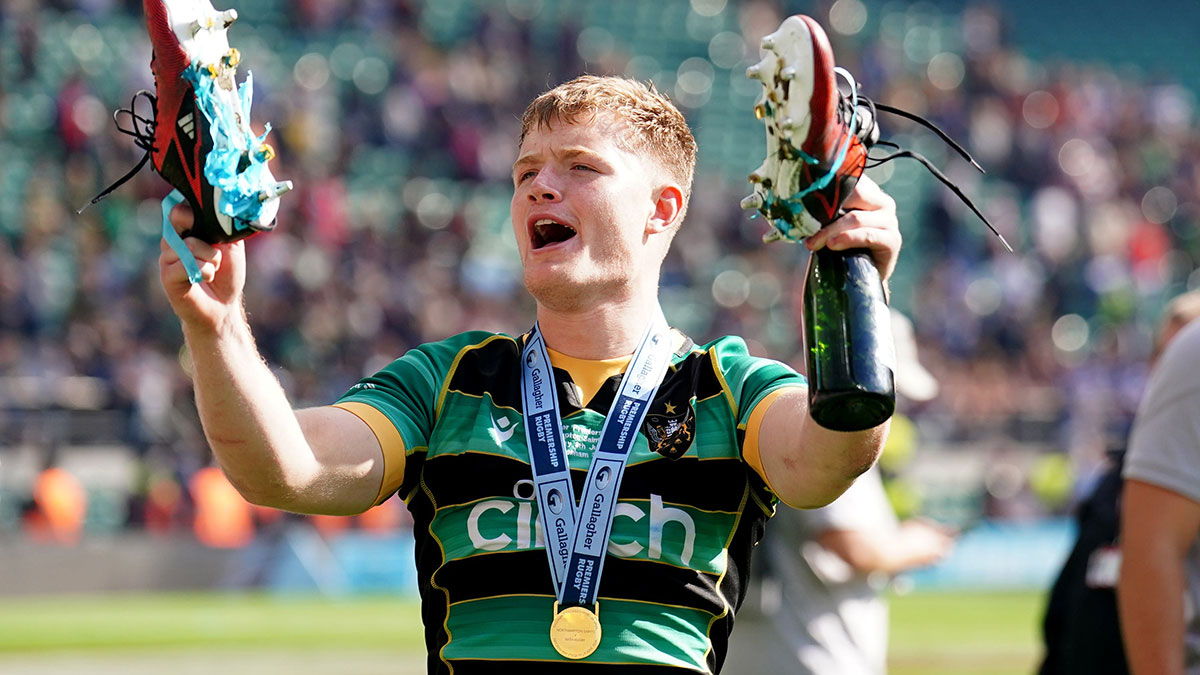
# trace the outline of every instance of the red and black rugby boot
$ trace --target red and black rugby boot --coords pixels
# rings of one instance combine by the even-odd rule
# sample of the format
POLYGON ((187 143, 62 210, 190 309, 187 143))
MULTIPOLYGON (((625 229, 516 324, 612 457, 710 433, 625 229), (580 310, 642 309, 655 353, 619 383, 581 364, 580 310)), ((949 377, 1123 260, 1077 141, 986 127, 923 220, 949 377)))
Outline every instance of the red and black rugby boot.
MULTIPOLYGON (((154 169, 191 205, 195 215, 193 228, 183 236, 193 236, 210 243, 237 241, 256 232, 274 229, 279 196, 293 187, 289 181, 277 182, 266 165, 274 156, 274 149, 250 129, 251 76, 239 87, 234 79, 241 55, 229 46, 227 30, 237 17, 236 10, 216 11, 209 0, 142 0, 153 53, 151 64, 156 93, 138 92, 130 107, 116 112, 119 130, 133 137, 140 148, 145 149, 154 169), (153 114, 148 118, 136 113, 135 105, 139 96, 149 99, 153 114), (130 128, 120 127, 122 113, 129 116, 130 128)), ((98 201, 134 174, 145 160, 92 202, 98 201)))
POLYGON ((929 128, 977 168, 981 168, 964 150, 936 126, 920 117, 873 101, 859 94, 857 84, 848 72, 836 66, 829 40, 820 25, 809 16, 793 15, 783 21, 779 29, 763 38, 760 45, 761 61, 747 69, 747 76, 760 81, 765 91, 755 107, 755 115, 764 122, 767 136, 767 158, 749 177, 755 191, 741 202, 743 207, 763 215, 773 226, 763 239, 799 241, 841 216, 841 207, 866 168, 901 157, 916 159, 952 190, 993 232, 1000 236, 969 198, 925 158, 911 151, 901 150, 893 143, 881 141, 876 116, 877 111, 903 116, 929 128), (873 157, 868 154, 876 144, 898 150, 884 157, 873 157), (838 75, 847 82, 848 94, 839 90, 838 75))

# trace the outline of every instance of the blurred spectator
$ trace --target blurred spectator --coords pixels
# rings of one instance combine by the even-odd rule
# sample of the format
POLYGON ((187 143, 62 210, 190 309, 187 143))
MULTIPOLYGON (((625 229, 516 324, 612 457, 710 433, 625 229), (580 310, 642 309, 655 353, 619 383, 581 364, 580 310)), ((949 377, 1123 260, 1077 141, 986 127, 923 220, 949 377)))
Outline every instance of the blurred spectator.
POLYGON ((1200 557, 1200 379, 1196 375, 1200 350, 1200 292, 1179 297, 1169 308, 1159 344, 1160 350, 1135 420, 1123 473, 1125 485, 1121 511, 1121 563, 1118 593, 1121 626, 1131 671, 1136 674, 1177 675, 1200 673, 1200 557))
POLYGON ((346 530, 351 527, 353 523, 353 519, 349 517, 337 515, 331 515, 315 514, 307 517, 318 533, 325 538, 330 538, 346 530))
POLYGON ((235 548, 245 546, 253 540, 255 532, 252 508, 229 482, 218 466, 208 466, 197 471, 191 478, 189 486, 194 504, 194 532, 197 539, 208 546, 219 548, 235 548))
POLYGON ((401 503, 399 499, 389 499, 380 504, 357 516, 358 525, 363 531, 382 535, 394 532, 407 520, 406 511, 401 508, 401 503))
POLYGON ((1122 489, 1121 471, 1123 467, 1125 448, 1112 450, 1110 468, 1105 472, 1090 495, 1078 505, 1076 517, 1079 535, 1050 592, 1042 625, 1042 635, 1045 652, 1038 675, 1121 675, 1129 672, 1122 641, 1117 606, 1116 585, 1120 566, 1119 537, 1120 501, 1122 489))
MULTIPOLYGON (((1118 675, 1129 672, 1117 609, 1117 586, 1122 567, 1120 526, 1123 470, 1126 450, 1123 438, 1121 444, 1109 452, 1110 464, 1093 491, 1079 506, 1077 512, 1078 534, 1075 544, 1050 592, 1043 625, 1045 655, 1039 671, 1040 675, 1109 674, 1118 675)), ((1200 291, 1180 295, 1169 304, 1155 335, 1154 362, 1183 326, 1200 317, 1200 291)))
POLYGON ((26 515, 26 530, 34 540, 51 543, 69 545, 78 543, 82 535, 87 511, 87 495, 82 483, 75 476, 58 466, 50 465, 39 473, 34 483, 32 497, 32 507, 26 515))
MULTIPOLYGON (((952 529, 918 517, 899 521, 885 491, 879 464, 858 478, 845 493, 828 506, 810 510, 796 510, 781 506, 770 524, 758 555, 763 561, 758 604, 765 624, 736 632, 733 642, 744 641, 744 647, 730 654, 732 672, 799 673, 809 675, 882 675, 887 670, 888 610, 883 594, 898 573, 938 562, 952 551, 955 535, 952 529)), ((897 311, 892 312, 896 347, 896 388, 901 409, 932 400, 938 394, 938 382, 919 362, 911 322, 897 311)))
POLYGON ((159 476, 150 477, 143 504, 140 504, 142 511, 143 525, 148 532, 161 533, 172 531, 178 526, 182 509, 183 492, 178 482, 169 476, 159 476))

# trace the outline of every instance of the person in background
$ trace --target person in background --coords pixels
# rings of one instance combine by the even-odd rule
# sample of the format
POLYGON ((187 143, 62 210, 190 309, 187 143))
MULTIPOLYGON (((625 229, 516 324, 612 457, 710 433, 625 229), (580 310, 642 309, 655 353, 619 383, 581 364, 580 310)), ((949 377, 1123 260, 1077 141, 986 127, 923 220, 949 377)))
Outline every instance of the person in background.
POLYGON ((1119 539, 1120 501, 1123 483, 1121 476, 1125 453, 1125 440, 1123 436, 1108 452, 1108 467, 1097 481, 1095 486, 1079 504, 1075 515, 1077 534, 1075 542, 1049 593, 1042 625, 1044 656, 1037 675, 1122 675, 1128 672, 1118 617, 1116 589, 1120 566, 1119 539))
MULTIPOLYGON (((919 517, 899 521, 886 493, 879 465, 864 473, 844 494, 826 507, 808 510, 780 508, 771 522, 758 556, 763 559, 758 608, 766 625, 740 632, 735 654, 740 666, 735 672, 795 673, 814 675, 878 675, 887 671, 888 609, 884 593, 895 574, 940 562, 952 551, 956 536, 953 529, 919 517)), ((919 362, 912 324, 902 313, 892 310, 892 325, 896 346, 895 381, 899 407, 929 401, 937 396, 939 383, 919 362)))
POLYGON ((26 531, 36 540, 54 544, 73 545, 79 543, 83 534, 87 513, 87 491, 76 476, 56 464, 53 452, 34 482, 30 508, 25 520, 26 531))
POLYGON ((1175 298, 1169 305, 1164 318, 1147 387, 1135 417, 1123 471, 1125 482, 1121 506, 1120 571, 1117 593, 1121 628, 1131 673, 1138 675, 1176 675, 1200 673, 1200 464, 1200 322, 1200 292, 1193 291, 1175 298))
POLYGON ((218 548, 240 548, 249 544, 254 538, 255 530, 252 507, 234 488, 218 466, 208 466, 198 470, 188 482, 194 505, 193 531, 198 541, 208 546, 218 548))

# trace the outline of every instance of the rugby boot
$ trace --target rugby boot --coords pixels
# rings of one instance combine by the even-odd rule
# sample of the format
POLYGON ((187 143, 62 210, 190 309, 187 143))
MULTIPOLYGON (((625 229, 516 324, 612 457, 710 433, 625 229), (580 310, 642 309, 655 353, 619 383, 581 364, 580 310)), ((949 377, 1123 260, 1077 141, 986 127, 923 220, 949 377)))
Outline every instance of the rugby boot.
MULTIPOLYGON (((209 0, 143 0, 143 7, 153 51, 151 65, 156 93, 138 92, 129 109, 116 112, 118 127, 146 151, 153 167, 190 205, 195 213, 194 226, 182 236, 193 236, 210 243, 235 241, 275 226, 279 196, 292 188, 290 181, 275 181, 267 164, 274 156, 273 148, 250 130, 252 79, 249 75, 239 88, 234 79, 241 55, 228 45, 227 30, 237 17, 236 10, 216 11, 209 0), (153 112, 149 118, 138 114, 135 107, 138 97, 148 98, 153 112), (129 115, 130 128, 121 127, 121 114, 129 115)), ((94 204, 133 175, 147 158, 140 165, 95 199, 94 204)))
POLYGON ((778 30, 764 37, 760 44, 761 61, 747 69, 747 77, 760 81, 764 94, 755 107, 755 116, 764 122, 768 147, 764 162, 748 177, 755 190, 742 201, 742 207, 762 214, 773 227, 764 236, 764 241, 786 240, 799 241, 841 216, 843 204, 865 169, 903 156, 917 160, 957 195, 1008 247, 1007 243, 975 205, 957 186, 921 155, 880 139, 877 110, 903 116, 930 129, 981 172, 982 168, 952 139, 930 122, 914 114, 874 102, 859 94, 857 84, 849 72, 836 66, 829 40, 821 26, 809 16, 793 15, 784 20, 778 30), (870 157, 870 151, 876 144, 896 148, 896 152, 880 157, 870 157), (847 82, 849 92, 844 94, 838 86, 839 75, 847 82))

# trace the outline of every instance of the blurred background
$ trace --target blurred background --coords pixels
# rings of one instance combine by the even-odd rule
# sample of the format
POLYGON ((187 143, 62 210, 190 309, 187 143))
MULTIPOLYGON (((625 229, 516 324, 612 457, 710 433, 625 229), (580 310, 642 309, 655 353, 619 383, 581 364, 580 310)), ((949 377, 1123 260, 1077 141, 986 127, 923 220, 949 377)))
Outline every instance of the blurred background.
MULTIPOLYGON (((1024 593, 1015 663, 1032 659, 1042 597, 1072 542, 1071 508, 1103 469, 1107 452, 1122 446, 1145 379, 1153 328, 1168 297, 1200 284, 1200 138, 1195 125, 1200 68, 1191 58, 1200 4, 1143 2, 1134 20, 1126 3, 657 0, 356 0, 257 0, 241 3, 229 38, 254 76, 254 123, 271 122, 275 176, 294 181, 274 232, 251 239, 247 306, 260 348, 297 406, 324 405, 413 345, 474 327, 519 334, 533 321, 508 223, 509 178, 523 106, 540 91, 580 73, 621 73, 652 81, 677 102, 694 129, 700 149, 694 203, 662 277, 667 319, 701 342, 729 333, 744 335, 753 352, 801 364, 795 305, 806 256, 802 247, 760 243, 767 226, 739 209, 766 143, 752 110, 761 89, 743 73, 757 59, 758 40, 790 13, 809 13, 827 27, 839 63, 856 75, 865 96, 926 116, 963 143, 988 172, 979 176, 931 134, 899 118, 883 116, 882 137, 925 154, 973 198, 1017 251, 1008 254, 960 202, 913 161, 899 160, 869 172, 898 201, 905 246, 892 287, 893 305, 912 319, 924 364, 941 382, 940 396, 898 418, 882 464, 896 511, 941 520, 965 531, 951 559, 903 579, 900 590, 957 593, 1024 593)), ((158 285, 156 261, 165 183, 148 169, 82 216, 74 212, 141 158, 110 118, 139 89, 154 89, 140 1, 1 0, 0 10, 0 594, 14 598, 73 592, 244 589, 411 598, 414 587, 406 513, 395 499, 358 518, 309 518, 252 509, 215 472, 196 416, 180 331, 158 285)), ((34 650, 38 641, 21 632, 3 650, 34 650)))

